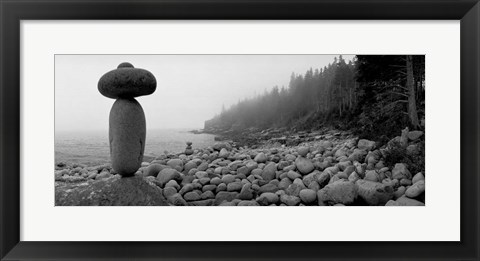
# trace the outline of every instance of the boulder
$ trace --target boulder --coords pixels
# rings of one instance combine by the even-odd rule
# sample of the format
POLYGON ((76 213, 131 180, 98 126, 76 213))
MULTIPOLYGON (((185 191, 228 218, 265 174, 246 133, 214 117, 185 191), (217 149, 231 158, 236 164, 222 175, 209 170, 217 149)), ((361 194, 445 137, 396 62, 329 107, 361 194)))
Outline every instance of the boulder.
POLYGON ((159 206, 168 205, 162 193, 162 190, 156 185, 141 177, 137 177, 119 178, 118 176, 100 180, 91 180, 87 182, 75 183, 71 183, 55 182, 55 206, 159 206))
POLYGON ((322 189, 317 192, 317 197, 320 202, 327 202, 335 204, 340 203, 345 205, 352 204, 355 200, 357 196, 357 188, 354 183, 346 180, 342 179, 327 185, 322 189))
POLYGON ((358 180, 356 183, 358 196, 361 198, 369 205, 377 206, 378 205, 385 205, 389 200, 393 198, 393 188, 387 185, 381 183, 364 180, 358 180))

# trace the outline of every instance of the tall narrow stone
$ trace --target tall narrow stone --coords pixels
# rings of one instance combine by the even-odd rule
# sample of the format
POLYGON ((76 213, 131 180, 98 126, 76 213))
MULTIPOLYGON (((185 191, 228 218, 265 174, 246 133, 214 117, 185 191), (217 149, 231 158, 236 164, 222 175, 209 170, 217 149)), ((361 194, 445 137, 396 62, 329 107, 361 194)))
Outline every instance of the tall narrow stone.
POLYGON ((146 123, 144 111, 139 103, 134 97, 152 94, 156 88, 156 79, 151 73, 143 69, 134 68, 130 63, 121 63, 118 68, 103 75, 100 79, 98 85, 98 89, 101 94, 109 98, 116 99, 110 112, 109 121, 109 140, 111 161, 113 170, 123 176, 132 176, 140 168, 143 158, 146 136, 146 123))

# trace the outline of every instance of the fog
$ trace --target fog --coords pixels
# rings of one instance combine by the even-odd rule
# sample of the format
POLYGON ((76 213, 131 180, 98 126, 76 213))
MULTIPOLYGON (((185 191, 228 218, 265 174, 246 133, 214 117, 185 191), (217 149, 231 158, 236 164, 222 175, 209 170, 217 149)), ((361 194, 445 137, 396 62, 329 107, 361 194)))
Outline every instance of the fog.
MULTIPOLYGON (((98 92, 97 85, 98 81, 103 74, 114 69, 122 62, 131 62, 135 67, 149 70, 157 79, 157 89, 153 94, 136 98, 142 106, 146 115, 147 129, 171 129, 175 128, 196 129, 203 128, 204 122, 219 113, 224 105, 226 109, 240 100, 251 97, 269 90, 275 86, 288 86, 292 72, 303 75, 309 68, 321 68, 333 62, 335 55, 55 55, 55 131, 82 131, 107 130, 109 113, 114 100, 103 96, 98 92)), ((347 61, 352 59, 354 55, 342 55, 347 61)))

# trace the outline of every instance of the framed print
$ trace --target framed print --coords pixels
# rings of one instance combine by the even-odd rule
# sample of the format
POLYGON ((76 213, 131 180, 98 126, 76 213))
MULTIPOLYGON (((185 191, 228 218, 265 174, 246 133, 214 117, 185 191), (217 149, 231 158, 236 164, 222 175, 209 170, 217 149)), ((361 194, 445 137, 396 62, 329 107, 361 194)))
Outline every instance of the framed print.
POLYGON ((1 183, 1 260, 56 259, 290 259, 341 260, 377 259, 381 260, 418 259, 478 260, 478 137, 479 5, 477 1, 255 1, 13 1, 1 2, 1 183))

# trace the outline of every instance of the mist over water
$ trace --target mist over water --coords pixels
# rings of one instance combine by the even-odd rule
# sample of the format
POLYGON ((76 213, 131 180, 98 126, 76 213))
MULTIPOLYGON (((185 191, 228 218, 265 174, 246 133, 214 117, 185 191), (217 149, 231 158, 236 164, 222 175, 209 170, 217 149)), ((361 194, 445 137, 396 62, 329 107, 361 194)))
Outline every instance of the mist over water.
MULTIPOLYGON (((108 137, 108 131, 60 131, 55 133, 55 163, 61 162, 76 163, 92 166, 110 162, 110 155, 108 137)), ((184 151, 186 147, 186 141, 193 142, 192 149, 201 148, 205 148, 214 144, 214 135, 206 134, 193 134, 188 131, 192 129, 155 129, 147 131, 145 151, 144 155, 146 156, 144 160, 150 157, 156 157, 162 155, 166 151, 173 153, 179 153, 184 151)))

